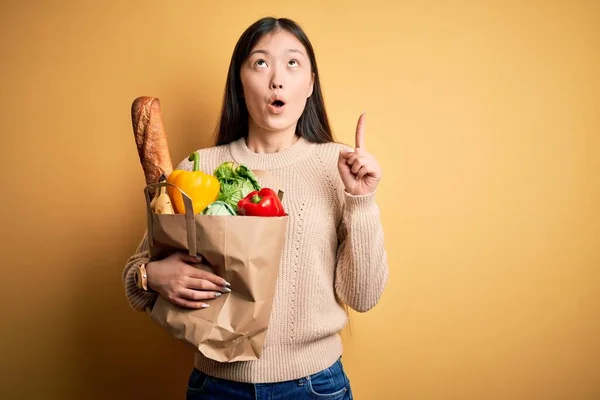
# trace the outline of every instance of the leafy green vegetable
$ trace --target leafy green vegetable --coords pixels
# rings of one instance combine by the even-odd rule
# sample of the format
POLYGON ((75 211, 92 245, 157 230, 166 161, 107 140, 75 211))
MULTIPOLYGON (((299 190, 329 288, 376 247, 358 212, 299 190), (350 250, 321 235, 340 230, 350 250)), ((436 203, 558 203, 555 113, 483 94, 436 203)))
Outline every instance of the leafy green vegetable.
POLYGON ((225 162, 215 169, 213 174, 220 182, 234 180, 235 176, 235 168, 233 162, 225 162))
POLYGON ((207 206, 202 212, 203 215, 237 215, 236 211, 227 203, 223 201, 215 201, 207 206))
POLYGON ((221 201, 226 203, 231 206, 233 210, 237 210, 237 205, 240 200, 248 195, 252 191, 261 189, 257 179, 250 169, 243 165, 235 166, 234 162, 225 162, 215 169, 213 175, 219 180, 221 187, 217 201, 221 201))

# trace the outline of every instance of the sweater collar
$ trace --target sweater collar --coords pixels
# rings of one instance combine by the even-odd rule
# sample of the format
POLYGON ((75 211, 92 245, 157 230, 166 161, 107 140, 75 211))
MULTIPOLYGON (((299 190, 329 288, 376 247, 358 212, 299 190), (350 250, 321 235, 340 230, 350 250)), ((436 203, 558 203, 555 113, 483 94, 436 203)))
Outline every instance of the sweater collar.
POLYGON ((289 147, 281 151, 274 153, 256 153, 249 149, 246 143, 245 136, 230 143, 229 147, 232 158, 235 163, 244 165, 251 169, 264 170, 271 170, 288 167, 308 157, 315 149, 316 145, 301 137, 293 144, 289 147))

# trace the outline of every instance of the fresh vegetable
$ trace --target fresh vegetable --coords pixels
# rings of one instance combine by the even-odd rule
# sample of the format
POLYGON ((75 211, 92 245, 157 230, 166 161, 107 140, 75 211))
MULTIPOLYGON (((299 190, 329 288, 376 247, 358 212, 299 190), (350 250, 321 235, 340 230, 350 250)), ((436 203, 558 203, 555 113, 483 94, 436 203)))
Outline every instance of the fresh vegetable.
MULTIPOLYGON (((175 214, 171 200, 169 196, 166 192, 166 188, 164 186, 156 190, 153 198, 150 204, 152 211, 156 214, 175 214)), ((167 180, 164 173, 160 175, 158 182, 163 182, 167 180)))
POLYGON ((283 206, 275 192, 269 188, 263 188, 260 190, 249 193, 246 197, 239 201, 237 208, 239 214, 249 216, 273 217, 281 216, 285 216, 285 212, 283 206))
POLYGON ((155 196, 150 204, 151 209, 153 210, 155 214, 175 214, 171 200, 167 192, 165 186, 159 188, 156 192, 155 196))
POLYGON ((217 200, 228 203, 235 211, 239 202, 251 192, 260 190, 261 188, 255 175, 246 166, 242 165, 235 166, 234 162, 225 162, 215 169, 214 175, 220 184, 220 191, 217 200))
POLYGON ((215 201, 206 207, 202 212, 203 215, 237 215, 236 211, 227 203, 223 201, 215 201))
MULTIPOLYGON (((202 172, 199 167, 200 157, 199 152, 194 152, 189 156, 188 160, 193 162, 193 171, 179 170, 175 170, 170 173, 167 181, 173 184, 191 198, 193 205, 194 214, 199 214, 211 203, 215 201, 219 195, 220 187, 219 181, 213 176, 202 172)), ((169 186, 168 193, 173 201, 177 213, 181 214, 185 213, 185 208, 182 196, 177 188, 169 186)))

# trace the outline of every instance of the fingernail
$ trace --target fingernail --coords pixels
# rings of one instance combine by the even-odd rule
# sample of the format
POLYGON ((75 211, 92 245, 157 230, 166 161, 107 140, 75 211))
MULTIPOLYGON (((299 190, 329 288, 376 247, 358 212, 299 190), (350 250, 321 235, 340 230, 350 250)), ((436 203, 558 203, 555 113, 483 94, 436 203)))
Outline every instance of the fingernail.
POLYGON ((219 292, 215 292, 214 295, 214 297, 219 297, 223 294, 219 292))
POLYGON ((228 287, 224 287, 220 290, 223 290, 221 291, 227 293, 231 292, 231 289, 228 287))
POLYGON ((228 282, 226 281, 223 283, 227 286, 231 286, 232 285, 228 282))
POLYGON ((203 303, 201 306, 201 308, 208 308, 209 306, 209 304, 203 303))

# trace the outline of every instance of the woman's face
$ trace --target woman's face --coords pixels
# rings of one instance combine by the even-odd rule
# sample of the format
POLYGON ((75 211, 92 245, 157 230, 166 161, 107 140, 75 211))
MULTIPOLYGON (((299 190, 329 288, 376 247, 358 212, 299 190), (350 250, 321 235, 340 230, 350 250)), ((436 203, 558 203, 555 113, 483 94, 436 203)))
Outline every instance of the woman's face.
POLYGON ((313 76, 311 69, 310 61, 305 48, 295 36, 283 30, 262 37, 252 50, 248 58, 241 68, 241 78, 244 98, 249 114, 249 122, 253 127, 273 132, 283 131, 291 128, 295 129, 296 123, 302 114, 308 98, 312 93, 313 87, 313 76))

